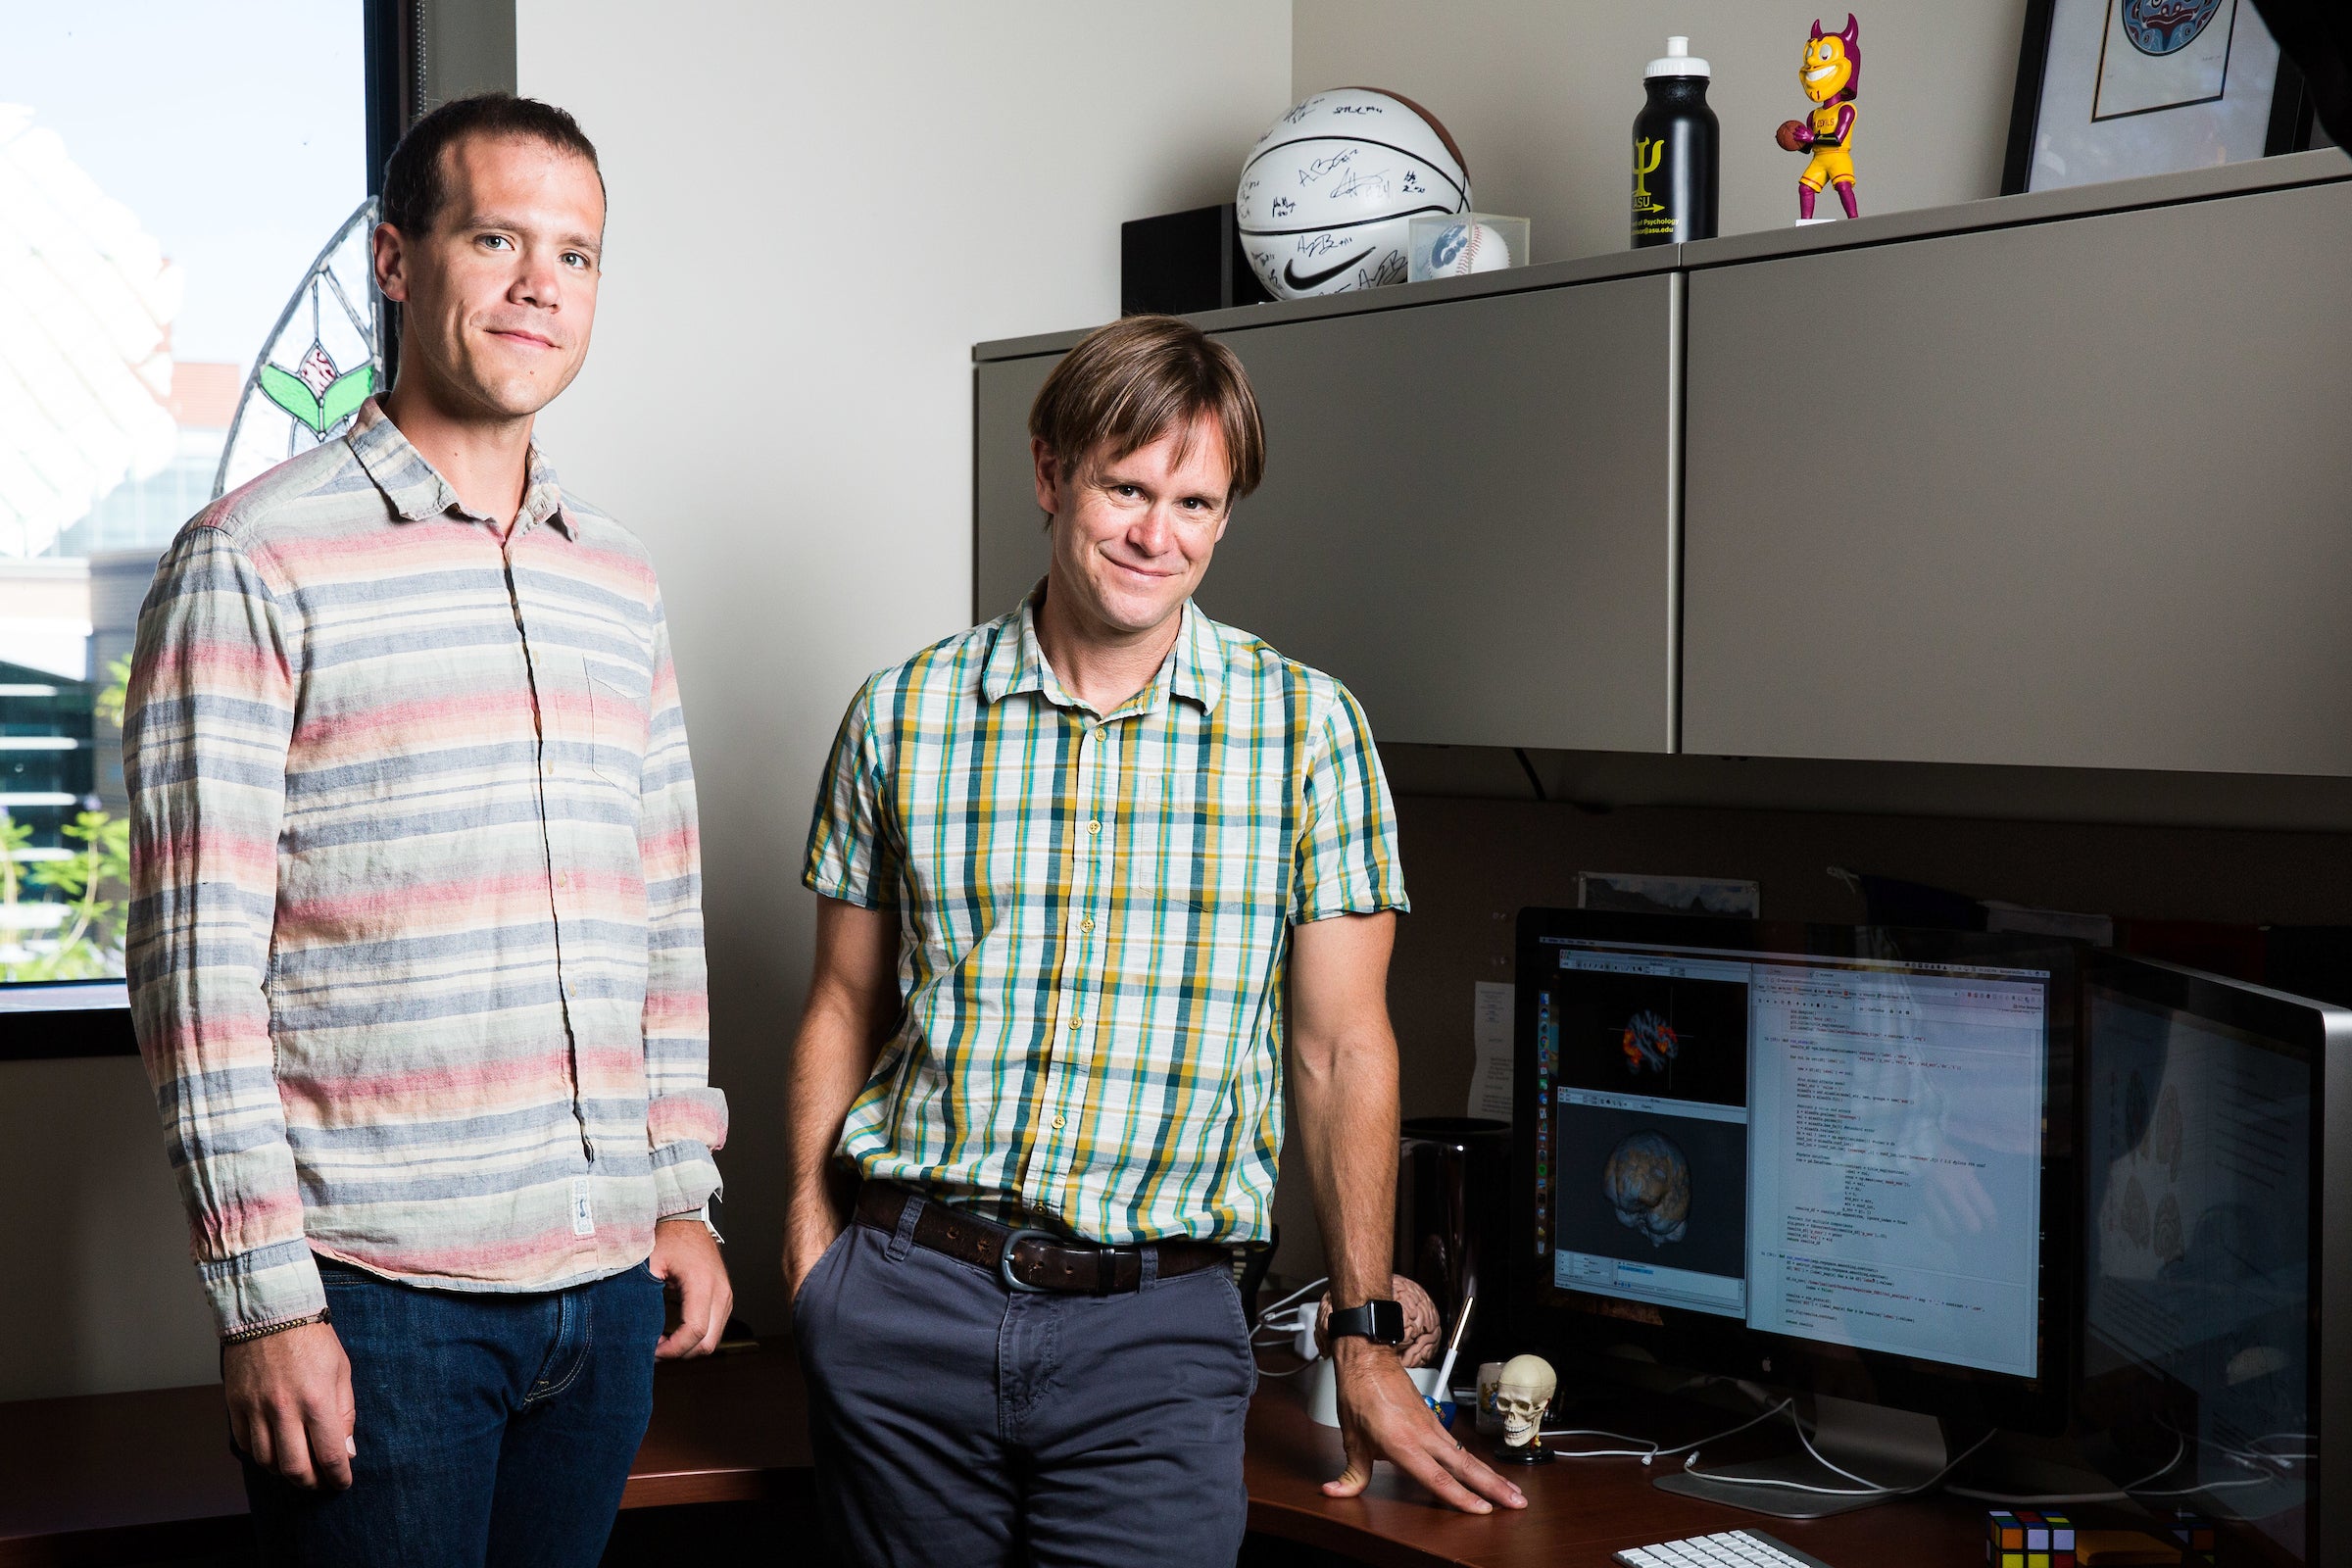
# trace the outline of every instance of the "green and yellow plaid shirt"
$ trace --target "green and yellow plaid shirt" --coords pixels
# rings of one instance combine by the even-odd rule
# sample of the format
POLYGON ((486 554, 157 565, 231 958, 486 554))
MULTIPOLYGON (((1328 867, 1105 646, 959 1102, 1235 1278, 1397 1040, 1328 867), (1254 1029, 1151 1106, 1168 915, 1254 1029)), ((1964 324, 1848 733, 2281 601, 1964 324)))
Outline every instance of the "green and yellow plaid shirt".
POLYGON ((1364 715, 1341 684, 1185 606, 1181 635, 1152 685, 1105 716, 1068 695, 1045 661, 1034 631, 1035 593, 1017 610, 871 677, 849 710, 830 757, 809 839, 804 881, 820 895, 900 914, 903 1016, 847 1118, 840 1150, 868 1177, 912 1185, 948 1201, 1113 1245, 1175 1236, 1238 1242, 1265 1235, 1282 1138, 1281 1054, 1290 927, 1344 913, 1405 908, 1391 800, 1364 715))

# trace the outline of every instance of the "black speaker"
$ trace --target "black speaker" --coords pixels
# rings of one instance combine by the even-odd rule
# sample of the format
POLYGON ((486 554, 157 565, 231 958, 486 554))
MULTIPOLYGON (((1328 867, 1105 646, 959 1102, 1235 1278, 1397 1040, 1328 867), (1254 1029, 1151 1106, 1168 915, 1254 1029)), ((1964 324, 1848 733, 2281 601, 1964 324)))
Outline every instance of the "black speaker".
POLYGON ((1442 1333, 1450 1334, 1466 1297, 1480 1298, 1457 1367, 1457 1382, 1502 1347, 1507 1324, 1504 1285, 1505 1223, 1510 1200, 1511 1124, 1497 1120, 1440 1116, 1403 1120, 1396 1194, 1395 1271, 1417 1281, 1429 1294, 1442 1317, 1442 1333))
POLYGON ((1242 249, 1233 204, 1225 204, 1127 221, 1121 225, 1121 314, 1187 314, 1271 301, 1242 249))

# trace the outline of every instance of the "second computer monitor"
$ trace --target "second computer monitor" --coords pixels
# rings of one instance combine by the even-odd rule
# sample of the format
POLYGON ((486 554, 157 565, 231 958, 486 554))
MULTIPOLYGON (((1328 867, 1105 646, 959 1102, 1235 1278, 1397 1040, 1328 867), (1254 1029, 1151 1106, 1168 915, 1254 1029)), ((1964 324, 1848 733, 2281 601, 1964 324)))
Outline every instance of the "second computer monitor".
POLYGON ((1514 1238, 1523 1304, 1554 1339, 1632 1341, 1673 1364, 2013 1425, 2050 1427, 2063 1417, 2064 1272, 2052 1248, 2072 1209, 2064 1135, 2072 1047, 2071 950, 2048 940, 1528 909, 1519 938, 1521 1206, 1514 1238))

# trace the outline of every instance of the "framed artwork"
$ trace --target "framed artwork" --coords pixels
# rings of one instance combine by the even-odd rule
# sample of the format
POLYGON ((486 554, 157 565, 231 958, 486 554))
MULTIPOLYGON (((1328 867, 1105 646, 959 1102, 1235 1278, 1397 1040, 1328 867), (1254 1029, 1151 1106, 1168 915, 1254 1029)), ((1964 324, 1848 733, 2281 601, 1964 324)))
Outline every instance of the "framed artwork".
POLYGON ((2029 0, 2002 188, 2004 195, 2176 172, 2298 150, 2309 145, 2312 115, 2300 74, 2283 56, 2251 0, 2029 0))

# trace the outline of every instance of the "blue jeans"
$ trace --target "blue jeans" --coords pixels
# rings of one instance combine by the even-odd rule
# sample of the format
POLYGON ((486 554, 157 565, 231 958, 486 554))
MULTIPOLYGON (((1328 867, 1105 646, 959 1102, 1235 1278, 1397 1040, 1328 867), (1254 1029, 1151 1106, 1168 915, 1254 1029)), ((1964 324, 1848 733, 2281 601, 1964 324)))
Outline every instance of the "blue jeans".
POLYGON ((908 1204, 897 1236, 853 1222, 810 1271, 793 1304, 796 1343, 808 1390, 810 1435, 828 1535, 845 1563, 951 1568, 1217 1568, 1234 1563, 1246 1529, 1243 1426, 1257 1378, 1237 1291, 1228 1270, 1210 1268, 1161 1281, 1151 1268, 1141 1291, 1108 1297, 1013 1294, 993 1274, 910 1243, 920 1205, 908 1204))
POLYGON ((341 1568, 593 1568, 601 1555, 652 1408, 653 1352, 664 1320, 662 1290, 645 1266, 558 1293, 498 1294, 434 1291, 406 1286, 321 1259, 321 1271, 335 1329, 350 1360, 356 1410, 353 1485, 343 1494, 306 1492, 245 1461, 246 1484, 263 1563, 341 1568))

